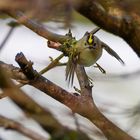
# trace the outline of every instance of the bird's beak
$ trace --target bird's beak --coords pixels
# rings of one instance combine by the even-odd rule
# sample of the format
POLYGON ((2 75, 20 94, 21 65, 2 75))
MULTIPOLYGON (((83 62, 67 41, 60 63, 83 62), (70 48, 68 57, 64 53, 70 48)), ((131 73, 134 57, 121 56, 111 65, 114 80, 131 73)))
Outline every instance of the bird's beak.
POLYGON ((87 47, 90 49, 96 49, 96 47, 92 46, 87 47))

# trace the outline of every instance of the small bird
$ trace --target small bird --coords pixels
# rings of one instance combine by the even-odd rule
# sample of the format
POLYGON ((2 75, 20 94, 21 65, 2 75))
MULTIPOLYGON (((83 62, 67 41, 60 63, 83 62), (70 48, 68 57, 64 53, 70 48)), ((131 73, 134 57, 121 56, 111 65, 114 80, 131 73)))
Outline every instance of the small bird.
POLYGON ((97 37, 94 34, 94 32, 86 32, 84 36, 73 45, 70 52, 68 56, 69 58, 66 67, 66 80, 69 82, 67 83, 73 85, 74 74, 77 66, 78 64, 84 66, 84 67, 88 67, 96 63, 96 62, 102 55, 103 49, 105 49, 109 54, 117 59, 120 63, 124 64, 124 62, 115 51, 111 49, 108 45, 103 42, 97 37))

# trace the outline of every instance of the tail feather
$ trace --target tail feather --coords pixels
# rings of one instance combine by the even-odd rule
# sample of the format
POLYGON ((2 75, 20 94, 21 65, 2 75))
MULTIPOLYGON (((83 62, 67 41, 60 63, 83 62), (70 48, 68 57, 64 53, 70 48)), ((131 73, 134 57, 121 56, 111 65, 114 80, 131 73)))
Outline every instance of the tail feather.
POLYGON ((71 58, 70 57, 67 63, 66 70, 66 81, 68 81, 68 85, 71 85, 72 87, 74 79, 74 75, 77 64, 73 62, 71 58))

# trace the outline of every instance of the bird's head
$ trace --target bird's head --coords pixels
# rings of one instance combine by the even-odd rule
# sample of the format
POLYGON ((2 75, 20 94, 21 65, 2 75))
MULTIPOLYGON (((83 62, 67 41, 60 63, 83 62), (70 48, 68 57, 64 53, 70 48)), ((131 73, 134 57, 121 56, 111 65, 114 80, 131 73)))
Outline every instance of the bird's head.
POLYGON ((86 41, 89 46, 90 49, 96 49, 97 44, 96 46, 96 40, 93 33, 91 33, 87 32, 86 35, 86 41))

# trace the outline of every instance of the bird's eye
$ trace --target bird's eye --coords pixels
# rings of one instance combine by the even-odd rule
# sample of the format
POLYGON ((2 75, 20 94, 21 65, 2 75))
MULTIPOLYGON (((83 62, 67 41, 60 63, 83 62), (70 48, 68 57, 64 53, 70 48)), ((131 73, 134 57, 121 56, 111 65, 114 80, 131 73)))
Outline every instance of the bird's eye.
POLYGON ((96 46, 96 43, 94 43, 93 46, 96 46))

